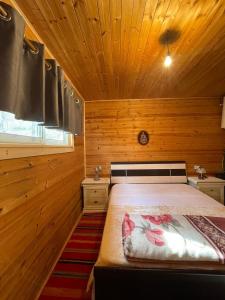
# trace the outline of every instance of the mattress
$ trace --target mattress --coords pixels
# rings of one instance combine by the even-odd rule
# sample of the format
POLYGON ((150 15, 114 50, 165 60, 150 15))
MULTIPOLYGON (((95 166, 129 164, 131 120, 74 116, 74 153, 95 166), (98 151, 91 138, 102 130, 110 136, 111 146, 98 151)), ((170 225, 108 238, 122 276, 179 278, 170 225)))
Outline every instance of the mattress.
POLYGON ((105 226, 99 256, 95 266, 108 267, 164 268, 187 269, 202 269, 225 270, 225 266, 215 263, 195 262, 191 263, 179 262, 154 261, 142 263, 128 261, 124 255, 122 243, 122 221, 125 213, 171 214, 184 215, 199 215, 225 217, 225 207, 221 204, 210 197, 190 186, 185 184, 117 184, 113 186, 110 195, 109 204, 105 226))

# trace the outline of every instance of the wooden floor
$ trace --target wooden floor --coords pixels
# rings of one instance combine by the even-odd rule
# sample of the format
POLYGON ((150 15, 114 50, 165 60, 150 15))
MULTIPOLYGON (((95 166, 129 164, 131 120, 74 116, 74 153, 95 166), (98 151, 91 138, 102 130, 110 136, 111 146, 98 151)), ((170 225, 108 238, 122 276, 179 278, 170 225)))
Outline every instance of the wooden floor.
POLYGON ((86 290, 88 280, 94 264, 97 259, 103 231, 105 220, 105 213, 91 213, 83 215, 78 225, 74 231, 51 275, 46 285, 43 290, 39 300, 80 300, 84 299, 89 300, 91 299, 91 288, 88 293, 86 290))

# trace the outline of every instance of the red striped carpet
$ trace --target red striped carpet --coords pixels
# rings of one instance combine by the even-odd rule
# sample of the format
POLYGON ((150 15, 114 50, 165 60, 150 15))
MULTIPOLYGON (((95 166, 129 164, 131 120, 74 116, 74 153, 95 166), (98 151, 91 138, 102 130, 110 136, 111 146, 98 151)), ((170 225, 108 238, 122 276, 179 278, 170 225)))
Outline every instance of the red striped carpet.
POLYGON ((91 213, 87 214, 84 214, 66 246, 62 255, 56 265, 55 268, 41 294, 39 300, 74 300, 80 299, 91 300, 91 291, 86 294, 86 286, 93 266, 97 258, 101 241, 105 220, 105 213, 91 213))

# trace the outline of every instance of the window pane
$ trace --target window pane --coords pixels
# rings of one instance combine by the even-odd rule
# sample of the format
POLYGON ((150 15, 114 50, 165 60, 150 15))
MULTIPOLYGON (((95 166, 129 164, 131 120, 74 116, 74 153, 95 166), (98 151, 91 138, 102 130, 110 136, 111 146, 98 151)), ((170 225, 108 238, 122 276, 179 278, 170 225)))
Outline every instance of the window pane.
POLYGON ((69 143, 69 134, 61 130, 55 129, 51 129, 45 128, 44 132, 45 142, 48 144, 68 145, 69 143))
POLYGON ((41 123, 28 121, 16 120, 14 115, 12 113, 4 112, 0 111, 0 144, 5 144, 9 143, 18 144, 30 144, 64 146, 71 146, 71 137, 72 135, 65 132, 61 130, 55 129, 49 129, 39 125, 41 123))
POLYGON ((41 128, 39 127, 37 122, 24 121, 20 120, 16 120, 14 115, 10 113, 0 111, 0 132, 3 133, 11 134, 15 135, 33 137, 41 137, 41 128))
POLYGON ((62 141, 64 140, 64 132, 62 130, 52 129, 45 128, 45 137, 46 139, 50 139, 62 141))

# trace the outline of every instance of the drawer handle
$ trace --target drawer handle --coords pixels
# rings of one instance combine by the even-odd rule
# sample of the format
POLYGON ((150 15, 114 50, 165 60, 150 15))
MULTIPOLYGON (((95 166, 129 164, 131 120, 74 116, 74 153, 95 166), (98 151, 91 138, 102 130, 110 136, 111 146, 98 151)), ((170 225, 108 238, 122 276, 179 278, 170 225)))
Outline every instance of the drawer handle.
POLYGON ((94 190, 94 193, 96 193, 96 190, 94 190))
POLYGON ((99 201, 94 201, 94 204, 97 204, 98 202, 99 201))

